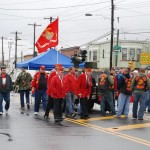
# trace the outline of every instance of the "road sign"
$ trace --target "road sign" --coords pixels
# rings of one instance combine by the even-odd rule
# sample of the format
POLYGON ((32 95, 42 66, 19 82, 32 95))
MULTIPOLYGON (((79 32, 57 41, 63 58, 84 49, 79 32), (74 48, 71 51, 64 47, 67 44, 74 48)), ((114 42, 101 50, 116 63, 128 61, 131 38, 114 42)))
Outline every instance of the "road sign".
POLYGON ((121 52, 121 46, 114 45, 116 46, 113 47, 113 51, 116 52, 121 52))
POLYGON ((150 53, 141 53, 140 56, 140 64, 143 65, 149 65, 150 63, 150 53))

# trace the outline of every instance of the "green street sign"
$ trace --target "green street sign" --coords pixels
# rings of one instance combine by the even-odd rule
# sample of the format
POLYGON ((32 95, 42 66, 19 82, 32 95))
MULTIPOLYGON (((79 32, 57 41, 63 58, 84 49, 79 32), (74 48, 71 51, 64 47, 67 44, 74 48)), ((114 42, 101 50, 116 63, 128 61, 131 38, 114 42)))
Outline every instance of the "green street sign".
POLYGON ((114 53, 115 52, 119 52, 120 51, 121 53, 121 46, 119 46, 115 45, 113 48, 114 53))

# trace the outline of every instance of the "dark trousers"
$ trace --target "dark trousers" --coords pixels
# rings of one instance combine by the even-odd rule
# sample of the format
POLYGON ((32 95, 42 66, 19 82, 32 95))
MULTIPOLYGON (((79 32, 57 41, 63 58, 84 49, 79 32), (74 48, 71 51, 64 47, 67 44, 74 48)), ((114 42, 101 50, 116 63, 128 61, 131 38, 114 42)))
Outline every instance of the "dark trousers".
POLYGON ((62 111, 63 104, 62 106, 63 102, 63 99, 62 98, 58 99, 57 98, 53 98, 54 107, 53 108, 54 117, 55 121, 60 121, 61 117, 62 119, 62 115, 63 109, 62 111))
POLYGON ((80 98, 80 104, 82 112, 81 115, 83 117, 88 117, 89 113, 88 115, 88 102, 87 98, 80 98))
POLYGON ((48 96, 48 100, 45 113, 45 116, 49 116, 49 113, 52 108, 53 110, 53 98, 50 96, 48 96))
POLYGON ((19 91, 20 95, 20 99, 21 107, 24 107, 24 94, 26 98, 26 104, 29 104, 30 102, 29 97, 30 93, 29 95, 30 91, 28 90, 21 90, 19 91))

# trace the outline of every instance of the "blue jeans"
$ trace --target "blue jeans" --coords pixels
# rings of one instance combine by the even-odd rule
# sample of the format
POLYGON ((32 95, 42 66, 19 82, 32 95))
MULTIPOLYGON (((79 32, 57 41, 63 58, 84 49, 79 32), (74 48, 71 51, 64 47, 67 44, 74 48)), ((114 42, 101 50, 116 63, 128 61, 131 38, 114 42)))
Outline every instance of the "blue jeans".
POLYGON ((0 112, 3 112, 3 99, 6 103, 5 106, 5 110, 8 110, 10 106, 10 92, 0 92, 0 112))
POLYGON ((74 111, 74 94, 70 92, 68 92, 66 96, 66 102, 65 113, 67 116, 71 115, 74 111))
POLYGON ((141 93, 134 93, 134 97, 133 108, 133 117, 136 118, 137 118, 138 115, 138 118, 143 118, 144 114, 145 106, 145 102, 147 98, 147 93, 145 92, 141 93), (138 102, 140 105, 139 111, 138 108, 138 102))
POLYGON ((128 117, 129 109, 130 99, 131 95, 126 95, 122 93, 120 93, 118 99, 118 105, 117 116, 120 116, 123 112, 127 118, 128 117))
POLYGON ((109 105, 111 111, 114 116, 116 114, 113 102, 113 96, 112 92, 103 92, 102 95, 101 108, 102 115, 103 114, 107 113, 105 111, 105 101, 107 101, 109 105))
POLYGON ((26 98, 26 104, 29 104, 30 103, 29 98, 29 90, 21 90, 19 91, 20 95, 20 99, 21 107, 24 107, 24 94, 26 98))
POLYGON ((36 91, 35 92, 35 101, 34 110, 35 112, 39 112, 39 106, 42 99, 43 110, 46 111, 47 97, 46 90, 38 90, 36 91))
POLYGON ((145 111, 147 107, 149 112, 150 110, 150 90, 148 91, 147 92, 147 99, 145 103, 145 111))

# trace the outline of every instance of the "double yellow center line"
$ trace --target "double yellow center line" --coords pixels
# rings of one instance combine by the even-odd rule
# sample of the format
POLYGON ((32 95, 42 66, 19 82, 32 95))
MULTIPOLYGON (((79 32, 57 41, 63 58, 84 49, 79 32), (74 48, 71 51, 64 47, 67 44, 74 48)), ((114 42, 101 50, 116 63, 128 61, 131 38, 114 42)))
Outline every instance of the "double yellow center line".
POLYGON ((91 124, 90 124, 86 122, 84 122, 80 120, 79 121, 77 120, 72 119, 68 118, 64 119, 69 122, 70 122, 83 126, 91 128, 105 133, 117 136, 118 137, 120 137, 131 141, 145 145, 150 147, 150 141, 149 141, 142 139, 132 136, 117 132, 115 130, 111 130, 108 128, 109 129, 105 128, 104 128, 91 124))

